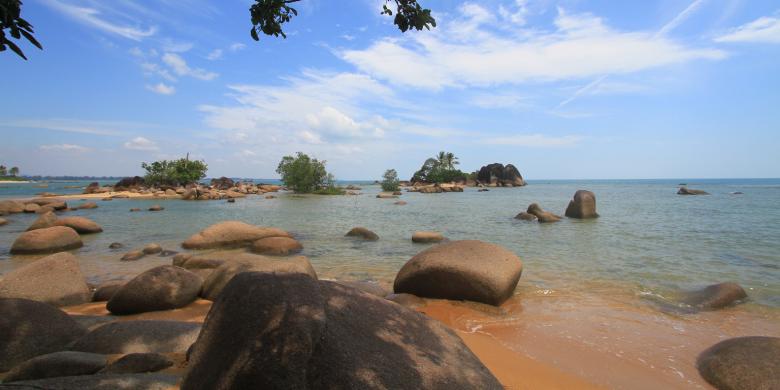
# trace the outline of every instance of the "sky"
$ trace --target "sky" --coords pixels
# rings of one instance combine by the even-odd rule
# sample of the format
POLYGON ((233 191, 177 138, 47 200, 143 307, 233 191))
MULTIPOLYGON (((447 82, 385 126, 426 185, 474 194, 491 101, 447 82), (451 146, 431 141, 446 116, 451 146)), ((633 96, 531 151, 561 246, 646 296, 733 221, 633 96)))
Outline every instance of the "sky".
POLYGON ((526 179, 710 178, 780 177, 780 4, 775 0, 655 0, 626 2, 571 0, 421 0, 438 22, 434 30, 401 32, 380 11, 384 0, 303 0, 294 4, 300 14, 284 27, 288 39, 261 36, 259 43, 250 38, 249 0, 24 0, 23 15, 33 26, 44 51, 22 43, 28 62, 7 51, 0 54, 3 92, 0 96, 0 164, 19 167, 24 175, 142 175, 141 162, 184 157, 206 160, 210 177, 276 178, 275 168, 282 157, 300 151, 323 160, 338 180, 379 179, 386 169, 394 168, 406 180, 425 160, 443 150, 455 153, 464 172, 495 162, 515 164, 526 179))

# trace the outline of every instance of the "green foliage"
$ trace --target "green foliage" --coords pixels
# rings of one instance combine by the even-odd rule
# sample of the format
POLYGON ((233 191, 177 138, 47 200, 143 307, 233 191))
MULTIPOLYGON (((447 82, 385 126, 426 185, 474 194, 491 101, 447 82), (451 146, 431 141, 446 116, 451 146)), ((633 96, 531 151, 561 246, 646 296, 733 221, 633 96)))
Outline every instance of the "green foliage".
POLYGON ((42 50, 41 44, 33 37, 33 27, 25 20, 21 18, 21 8, 22 4, 21 0, 0 0, 0 52, 5 51, 7 46, 9 48, 19 56, 26 60, 27 58, 19 47, 12 41, 7 38, 5 29, 9 29, 9 35, 17 40, 21 39, 22 36, 35 46, 42 50))
POLYGON ((467 178, 467 174, 454 167, 459 163, 453 153, 441 151, 436 158, 431 158, 427 159, 419 170, 415 172, 411 180, 413 182, 440 183, 456 181, 462 181, 467 178))
POLYGON ((298 152, 296 156, 284 156, 277 167, 276 172, 280 174, 282 182, 290 189, 297 193, 311 193, 324 188, 335 187, 332 175, 328 174, 325 168, 325 161, 321 161, 311 158, 302 152, 298 152))
POLYGON ((12 176, 16 176, 18 175, 20 171, 18 167, 13 167, 9 170, 9 174, 12 176))
POLYGON ((399 191, 400 183, 395 169, 388 169, 383 175, 383 180, 381 183, 381 187, 383 191, 392 192, 399 191))
POLYGON ((204 160, 197 160, 191 161, 187 158, 175 160, 163 160, 154 162, 150 164, 143 162, 141 166, 147 171, 144 180, 147 185, 168 185, 175 186, 184 185, 197 182, 206 177, 207 165, 204 160))
POLYGON ((0 165, 0 176, 7 176, 8 174, 6 166, 2 165, 0 165))
MULTIPOLYGON (((259 41, 259 32, 270 36, 287 38, 282 29, 282 24, 289 22, 293 17, 298 15, 298 11, 288 5, 301 0, 255 0, 255 4, 250 7, 250 13, 252 25, 250 35, 255 41, 259 41)), ((387 5, 390 1, 394 1, 396 5, 394 23, 403 33, 412 28, 418 30, 429 29, 436 26, 436 21, 431 15, 431 10, 422 8, 417 0, 386 0, 381 13, 392 16, 393 12, 387 5)))

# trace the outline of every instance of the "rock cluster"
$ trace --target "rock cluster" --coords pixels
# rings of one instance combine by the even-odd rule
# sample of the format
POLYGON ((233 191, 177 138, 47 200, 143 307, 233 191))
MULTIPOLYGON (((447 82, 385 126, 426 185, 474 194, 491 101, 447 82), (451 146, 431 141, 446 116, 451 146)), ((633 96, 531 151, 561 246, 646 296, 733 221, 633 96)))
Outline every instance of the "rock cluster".
POLYGON ((499 163, 494 163, 481 167, 477 174, 477 182, 482 185, 492 187, 512 187, 525 186, 526 184, 517 168, 511 164, 504 165, 499 163))

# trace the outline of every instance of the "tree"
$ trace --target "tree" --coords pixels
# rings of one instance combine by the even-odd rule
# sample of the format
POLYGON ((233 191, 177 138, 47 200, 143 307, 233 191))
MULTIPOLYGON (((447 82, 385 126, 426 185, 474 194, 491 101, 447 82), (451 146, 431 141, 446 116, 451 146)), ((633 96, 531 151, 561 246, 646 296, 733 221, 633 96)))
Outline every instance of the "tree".
POLYGON ((17 176, 19 173, 19 168, 17 167, 12 167, 9 172, 11 176, 17 176))
POLYGON ((206 173, 208 168, 206 163, 202 160, 189 161, 188 157, 176 160, 163 160, 150 163, 143 162, 141 166, 147 171, 144 180, 145 184, 150 185, 162 185, 179 186, 197 182, 206 177, 206 173))
POLYGON ((27 58, 19 47, 13 42, 7 38, 5 30, 9 29, 9 35, 17 40, 21 39, 22 36, 35 46, 42 50, 41 44, 33 37, 33 27, 25 20, 21 18, 21 8, 22 4, 21 0, 0 0, 0 52, 5 51, 7 46, 19 56, 26 60, 27 58))
POLYGON ((6 176, 7 174, 7 170, 6 166, 2 165, 0 165, 0 176, 6 176))
POLYGON ((467 175, 454 167, 459 164, 456 156, 450 152, 441 151, 435 158, 430 158, 426 160, 421 168, 413 176, 411 181, 416 182, 439 183, 466 180, 467 175))
MULTIPOLYGON (((289 22, 293 17, 298 15, 298 11, 289 5, 301 0, 255 0, 255 4, 250 7, 250 13, 252 25, 250 35, 255 41, 259 41, 259 32, 270 36, 287 38, 282 29, 282 24, 289 22)), ((392 17, 393 11, 386 5, 391 1, 395 2, 396 7, 394 23, 403 33, 412 28, 418 30, 429 29, 436 26, 436 21, 431 15, 431 10, 422 8, 417 0, 385 0, 381 13, 392 17)))
POLYGON ((395 169, 388 169, 383 175, 383 180, 381 183, 381 187, 383 191, 394 192, 399 190, 400 183, 395 169))
POLYGON ((331 186, 335 187, 333 177, 329 176, 325 168, 326 161, 320 161, 315 158, 313 159, 299 151, 296 156, 284 156, 277 167, 276 172, 280 174, 282 182, 290 189, 297 193, 311 193, 326 187, 331 186))

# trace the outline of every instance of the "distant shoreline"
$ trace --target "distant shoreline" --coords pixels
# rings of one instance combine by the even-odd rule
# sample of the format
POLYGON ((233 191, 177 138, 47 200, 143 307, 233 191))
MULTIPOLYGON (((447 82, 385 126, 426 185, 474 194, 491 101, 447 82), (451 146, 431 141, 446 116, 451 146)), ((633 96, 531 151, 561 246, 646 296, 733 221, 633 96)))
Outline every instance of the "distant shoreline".
POLYGON ((32 183, 31 181, 21 180, 0 180, 0 184, 4 184, 19 183, 32 183))

